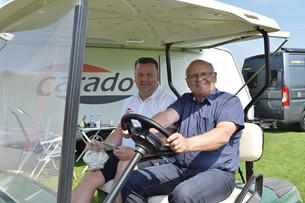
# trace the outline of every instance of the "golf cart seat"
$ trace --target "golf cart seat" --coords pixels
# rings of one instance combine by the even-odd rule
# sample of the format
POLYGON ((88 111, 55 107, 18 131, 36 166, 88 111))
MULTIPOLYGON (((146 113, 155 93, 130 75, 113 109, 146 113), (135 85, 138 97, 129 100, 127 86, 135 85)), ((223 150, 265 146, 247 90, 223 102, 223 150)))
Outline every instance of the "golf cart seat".
MULTIPOLYGON (((257 125, 252 123, 245 123, 245 128, 243 131, 240 143, 240 161, 249 162, 253 162, 259 160, 262 155, 263 149, 263 132, 261 128, 257 125)), ((239 194, 247 196, 244 198, 249 200, 250 196, 247 191, 242 193, 241 194, 242 188, 247 188, 246 186, 242 187, 238 187, 237 185, 230 197, 220 203, 227 203, 234 202, 239 194)), ((148 202, 151 203, 168 203, 167 195, 161 195, 157 196, 149 197, 148 202)), ((112 186, 113 180, 108 181, 108 182, 98 189, 98 193, 106 194, 110 193, 112 186)), ((247 182, 248 186, 248 189, 250 189, 250 186, 258 180, 260 180, 262 185, 262 175, 256 174, 251 176, 247 182)), ((256 194, 253 194, 254 198, 256 198, 256 194)), ((261 198, 261 191, 260 196, 261 198)), ((100 196, 101 194, 97 195, 100 196)))
MULTIPOLYGON (((247 162, 254 162, 260 159, 262 155, 263 151, 263 132, 261 128, 257 125, 253 123, 245 123, 245 128, 244 128, 240 142, 240 161, 247 162)), ((241 183, 242 184, 236 184, 235 188, 229 197, 225 200, 220 202, 222 203, 245 202, 251 198, 259 200, 262 196, 262 192, 261 190, 262 186, 263 178, 261 174, 253 174, 245 184, 241 183), (254 191, 249 192, 253 183, 257 183, 254 191)), ((157 196, 149 197, 148 202, 151 203, 168 203, 167 195, 161 195, 157 196)))

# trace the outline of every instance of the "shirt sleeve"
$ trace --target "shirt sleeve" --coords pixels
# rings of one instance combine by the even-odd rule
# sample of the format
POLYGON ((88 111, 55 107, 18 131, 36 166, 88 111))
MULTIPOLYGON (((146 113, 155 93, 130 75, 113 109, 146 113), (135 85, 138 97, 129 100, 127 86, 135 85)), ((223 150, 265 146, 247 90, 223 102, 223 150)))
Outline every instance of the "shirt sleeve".
POLYGON ((233 122, 238 125, 242 127, 240 128, 244 128, 244 112, 240 101, 238 97, 237 96, 233 96, 229 98, 228 98, 218 110, 216 116, 216 123, 224 122, 225 121, 229 121, 233 122))
POLYGON ((187 94, 183 94, 182 96, 177 99, 174 103, 169 106, 169 108, 173 108, 178 114, 180 118, 181 117, 183 112, 184 106, 184 102, 186 98, 185 99, 186 95, 187 94))
MULTIPOLYGON (((164 111, 172 105, 176 100, 174 97, 169 94, 165 92, 162 96, 162 99, 159 100, 162 101, 159 106, 158 112, 162 112, 164 111)), ((175 124, 172 125, 168 128, 177 129, 177 125, 175 124)))

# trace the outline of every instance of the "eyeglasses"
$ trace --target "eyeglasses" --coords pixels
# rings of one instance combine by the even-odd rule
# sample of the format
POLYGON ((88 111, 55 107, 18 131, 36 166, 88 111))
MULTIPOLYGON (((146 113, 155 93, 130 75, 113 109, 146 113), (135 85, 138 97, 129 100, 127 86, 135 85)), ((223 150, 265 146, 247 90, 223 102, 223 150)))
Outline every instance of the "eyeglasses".
POLYGON ((186 77, 187 80, 194 81, 198 79, 199 77, 203 79, 207 79, 215 72, 203 72, 201 73, 193 74, 186 77))

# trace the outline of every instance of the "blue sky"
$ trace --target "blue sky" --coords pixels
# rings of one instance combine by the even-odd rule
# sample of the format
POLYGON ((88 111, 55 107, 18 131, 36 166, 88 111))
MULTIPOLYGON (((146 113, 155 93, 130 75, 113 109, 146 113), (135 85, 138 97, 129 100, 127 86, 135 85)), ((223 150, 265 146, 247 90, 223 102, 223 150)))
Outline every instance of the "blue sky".
MULTIPOLYGON (((279 25, 282 31, 286 31, 290 32, 290 37, 284 47, 299 48, 305 48, 305 11, 304 13, 305 5, 305 0, 218 0, 218 1, 242 8, 274 19, 279 25)), ((241 68, 244 60, 246 57, 258 54, 264 51, 263 47, 263 43, 262 39, 239 43, 223 46, 230 49, 234 54, 236 58, 238 64, 241 68)), ((274 51, 281 45, 284 40, 282 39, 276 39, 272 38, 274 39, 270 39, 270 51, 274 51)))
POLYGON ((6 3, 12 0, 0 0, 0 3, 1 5, 6 3))

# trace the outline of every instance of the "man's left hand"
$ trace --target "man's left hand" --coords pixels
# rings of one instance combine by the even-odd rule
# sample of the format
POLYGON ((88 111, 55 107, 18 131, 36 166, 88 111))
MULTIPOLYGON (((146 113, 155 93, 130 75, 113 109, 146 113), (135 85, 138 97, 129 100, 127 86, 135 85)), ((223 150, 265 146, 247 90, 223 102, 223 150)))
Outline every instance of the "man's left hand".
POLYGON ((178 133, 175 133, 170 136, 167 140, 172 151, 174 151, 176 153, 181 153, 190 151, 188 145, 187 140, 182 134, 178 133))

